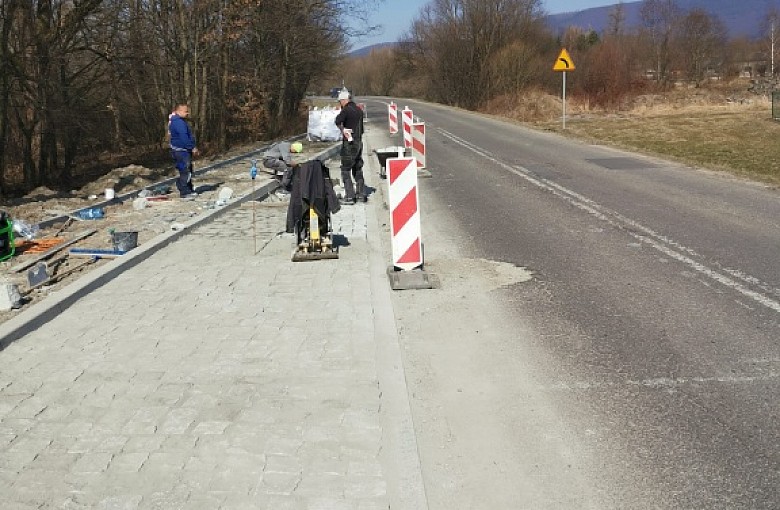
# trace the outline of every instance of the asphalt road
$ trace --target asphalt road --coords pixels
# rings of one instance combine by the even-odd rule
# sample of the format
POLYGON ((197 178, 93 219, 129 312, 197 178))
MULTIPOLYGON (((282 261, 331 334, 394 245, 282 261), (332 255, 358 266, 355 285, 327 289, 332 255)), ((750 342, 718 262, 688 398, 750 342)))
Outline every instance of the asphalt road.
MULTIPOLYGON (((780 196, 776 190, 711 172, 576 141, 457 110, 400 100, 426 122, 429 169, 433 177, 420 180, 424 240, 432 269, 442 271, 443 288, 460 291, 459 300, 415 293, 395 301, 406 350, 406 364, 430 508, 780 508, 780 267, 780 196), (455 259, 500 263, 506 267, 528 267, 533 280, 481 285, 476 280, 495 278, 455 259), (468 402, 456 398, 480 385, 468 402), (473 279, 467 287, 457 287, 457 278, 473 279)), ((381 101, 369 100, 369 116, 383 119, 386 111, 381 101)))

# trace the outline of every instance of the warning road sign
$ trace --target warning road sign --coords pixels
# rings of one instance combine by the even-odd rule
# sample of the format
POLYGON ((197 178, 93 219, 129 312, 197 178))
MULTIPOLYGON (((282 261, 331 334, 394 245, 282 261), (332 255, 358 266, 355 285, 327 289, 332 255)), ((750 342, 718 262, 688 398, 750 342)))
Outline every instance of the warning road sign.
POLYGON ((560 53, 554 64, 553 69, 555 71, 571 71, 575 70, 575 66, 573 61, 565 48, 560 51, 560 53))

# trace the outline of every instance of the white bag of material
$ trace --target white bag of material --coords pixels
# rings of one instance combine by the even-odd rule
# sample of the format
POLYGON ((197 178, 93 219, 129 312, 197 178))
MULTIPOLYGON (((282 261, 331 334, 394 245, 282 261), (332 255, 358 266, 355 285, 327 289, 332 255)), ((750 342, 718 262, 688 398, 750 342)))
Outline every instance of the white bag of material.
POLYGON ((340 141, 342 136, 340 130, 335 124, 335 120, 340 110, 329 108, 317 110, 310 110, 309 114, 307 130, 307 139, 310 141, 340 141))

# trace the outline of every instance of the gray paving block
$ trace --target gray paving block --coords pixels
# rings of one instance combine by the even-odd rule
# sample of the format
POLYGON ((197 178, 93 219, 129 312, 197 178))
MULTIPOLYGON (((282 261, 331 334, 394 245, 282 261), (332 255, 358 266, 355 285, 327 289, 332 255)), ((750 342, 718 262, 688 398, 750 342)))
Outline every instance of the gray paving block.
POLYGON ((368 209, 362 204, 333 218, 350 242, 339 260, 294 265, 289 259, 292 237, 277 235, 284 228, 284 207, 257 208, 256 227, 259 252, 255 254, 247 232, 251 219, 248 208, 227 209, 213 222, 192 229, 177 240, 133 263, 133 267, 96 287, 0 354, 14 372, 0 372, 0 485, 5 473, 40 474, 36 464, 57 475, 72 489, 36 494, 30 476, 21 477, 29 501, 39 506, 86 508, 238 508, 283 509, 340 508, 372 510, 388 506, 379 454, 383 441, 374 326, 375 311, 370 274, 368 209), (191 278, 182 279, 179 268, 183 259, 195 269, 191 278))
POLYGON ((149 454, 145 452, 141 453, 128 453, 122 452, 113 456, 108 467, 108 472, 117 474, 126 473, 136 473, 140 470, 144 463, 148 459, 149 454))
POLYGON ((72 466, 71 471, 75 473, 99 473, 106 470, 113 456, 112 454, 99 452, 100 453, 84 453, 72 466))

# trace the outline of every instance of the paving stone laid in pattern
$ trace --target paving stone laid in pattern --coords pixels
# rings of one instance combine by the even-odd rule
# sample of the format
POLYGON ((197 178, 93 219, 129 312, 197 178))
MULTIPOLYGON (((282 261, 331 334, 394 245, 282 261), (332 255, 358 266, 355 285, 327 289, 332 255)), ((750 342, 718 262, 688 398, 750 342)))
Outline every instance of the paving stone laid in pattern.
POLYGON ((7 508, 177 508, 330 509, 371 510, 388 508, 387 487, 379 457, 381 449, 380 396, 377 380, 369 271, 365 204, 346 207, 333 218, 334 232, 349 239, 338 260, 291 263, 292 235, 284 233, 286 207, 256 205, 253 216, 258 253, 253 253, 252 207, 238 206, 157 253, 84 298, 38 330, 0 352, 0 488, 7 508))

